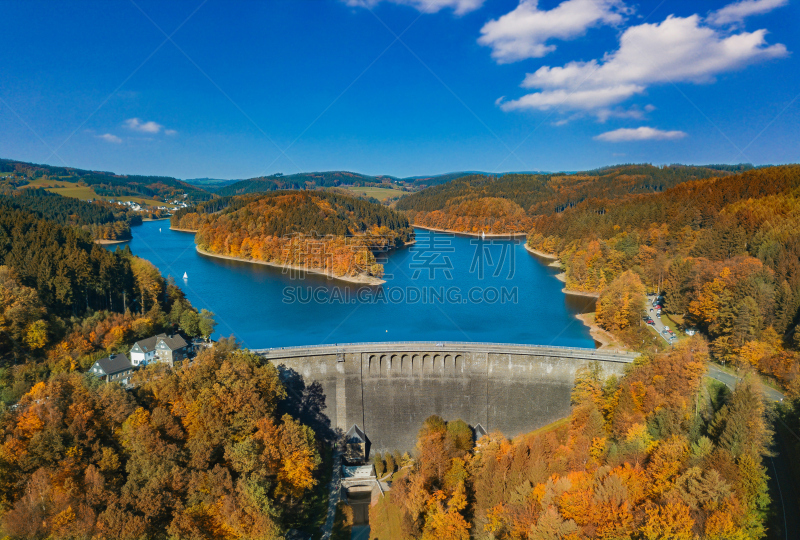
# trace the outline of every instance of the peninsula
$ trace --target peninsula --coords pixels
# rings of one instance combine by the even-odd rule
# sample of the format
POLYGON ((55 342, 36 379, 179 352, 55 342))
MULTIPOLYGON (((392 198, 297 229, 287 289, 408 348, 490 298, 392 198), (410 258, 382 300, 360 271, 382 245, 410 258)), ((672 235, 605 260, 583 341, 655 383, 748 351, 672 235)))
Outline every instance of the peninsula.
POLYGON ((382 285, 383 266, 376 261, 375 253, 403 246, 413 240, 413 232, 406 217, 382 205, 336 193, 317 191, 289 191, 285 192, 224 197, 175 213, 171 220, 171 229, 196 232, 195 241, 199 252, 206 255, 321 274, 329 277, 367 285, 382 285))

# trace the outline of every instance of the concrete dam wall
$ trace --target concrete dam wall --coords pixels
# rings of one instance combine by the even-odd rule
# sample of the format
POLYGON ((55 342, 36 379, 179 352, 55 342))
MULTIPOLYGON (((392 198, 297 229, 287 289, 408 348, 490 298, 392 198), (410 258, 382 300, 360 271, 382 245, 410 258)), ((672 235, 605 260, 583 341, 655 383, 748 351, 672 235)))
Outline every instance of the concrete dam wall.
POLYGON ((294 371, 302 377, 307 386, 316 381, 320 383, 325 397, 325 412, 334 427, 346 432, 353 424, 358 424, 369 438, 372 451, 409 450, 414 448, 418 431, 426 417, 437 414, 448 420, 462 419, 473 427, 480 423, 487 432, 498 430, 510 437, 536 429, 569 414, 571 391, 577 369, 597 360, 605 375, 622 374, 625 365, 633 361, 635 355, 610 353, 587 349, 499 344, 406 342, 402 343, 377 343, 254 350, 268 361, 294 371))

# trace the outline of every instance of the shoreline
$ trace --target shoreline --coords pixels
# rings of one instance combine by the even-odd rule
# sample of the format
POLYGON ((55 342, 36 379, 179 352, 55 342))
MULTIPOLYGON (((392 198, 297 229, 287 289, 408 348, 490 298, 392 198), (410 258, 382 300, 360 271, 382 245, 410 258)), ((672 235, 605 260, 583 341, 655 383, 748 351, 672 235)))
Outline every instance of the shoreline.
MULTIPOLYGON (((552 261, 546 266, 560 269, 561 265, 557 256, 533 249, 526 242, 524 246, 526 250, 536 256, 547 259, 552 261)), ((576 296, 587 297, 598 299, 600 295, 598 292, 569 290, 565 286, 562 290, 563 294, 568 294, 576 296)), ((553 276, 563 283, 566 283, 566 272, 561 272, 553 276)))
POLYGON ((285 269, 289 269, 323 276, 352 283, 364 285, 381 285, 387 282, 385 280, 371 276, 336 276, 321 269, 317 269, 302 267, 295 265, 256 260, 211 253, 201 249, 199 246, 195 246, 197 252, 203 255, 211 257, 262 265, 285 269))
MULTIPOLYGON (((526 241, 523 245, 527 251, 539 257, 550 260, 547 266, 560 269, 561 265, 560 261, 556 255, 537 250, 530 247, 526 241)), ((565 282, 565 279, 561 279, 560 277, 556 276, 558 280, 559 279, 565 282)))
POLYGON ((596 347, 597 350, 603 350, 621 352, 632 352, 625 347, 620 346, 612 334, 598 326, 594 320, 595 312, 579 314, 574 316, 588 328, 593 339, 601 344, 599 347, 596 347))
POLYGON ((158 218, 142 218, 143 223, 144 222, 159 221, 166 220, 170 219, 170 216, 166 217, 158 218))
POLYGON ((96 239, 92 241, 95 242, 93 243, 100 245, 111 245, 129 242, 131 239, 118 240, 96 239))
MULTIPOLYGON (((478 233, 459 231, 454 230, 442 229, 414 224, 412 222, 411 226, 413 227, 431 231, 440 232, 475 237, 482 237, 482 233, 478 233)), ((495 233, 485 234, 485 237, 490 238, 508 238, 527 237, 527 233, 521 232, 516 233, 495 233)))
POLYGON ((197 233, 197 230, 185 229, 177 228, 170 226, 169 229, 174 231, 192 233, 197 233))

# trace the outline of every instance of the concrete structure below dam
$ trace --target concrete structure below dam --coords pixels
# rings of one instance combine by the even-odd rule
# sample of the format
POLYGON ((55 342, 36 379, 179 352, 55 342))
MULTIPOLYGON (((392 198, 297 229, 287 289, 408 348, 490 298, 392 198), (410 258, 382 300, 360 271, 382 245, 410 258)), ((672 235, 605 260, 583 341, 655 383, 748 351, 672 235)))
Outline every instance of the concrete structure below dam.
POLYGON ((461 419, 474 427, 479 424, 488 432, 498 430, 510 437, 536 429, 569 414, 571 391, 577 369, 597 360, 605 375, 622 374, 625 365, 633 361, 636 355, 575 348, 521 345, 448 342, 403 342, 399 343, 367 343, 267 349, 253 351, 274 364, 302 376, 306 386, 319 381, 324 394, 326 414, 333 428, 346 432, 356 423, 366 433, 373 451, 410 450, 414 448, 418 431, 426 417, 437 414, 448 420, 461 419))

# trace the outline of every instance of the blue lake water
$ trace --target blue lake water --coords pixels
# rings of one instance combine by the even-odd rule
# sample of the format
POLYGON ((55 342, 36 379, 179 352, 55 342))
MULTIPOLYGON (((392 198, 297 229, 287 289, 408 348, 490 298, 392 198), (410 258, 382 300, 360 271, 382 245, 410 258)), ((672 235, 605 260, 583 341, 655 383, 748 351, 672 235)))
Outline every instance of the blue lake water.
POLYGON ((552 345, 593 348, 595 344, 586 328, 574 315, 592 309, 594 300, 562 294, 562 283, 554 278, 557 272, 525 250, 521 240, 478 239, 416 229, 416 244, 383 255, 386 284, 368 287, 310 274, 299 275, 268 266, 202 256, 195 251, 194 234, 169 230, 169 221, 152 221, 133 228, 133 239, 128 243, 133 253, 154 263, 165 276, 172 276, 195 307, 214 311, 218 323, 216 337, 232 335, 250 349, 299 345, 385 341, 465 341, 552 345))

